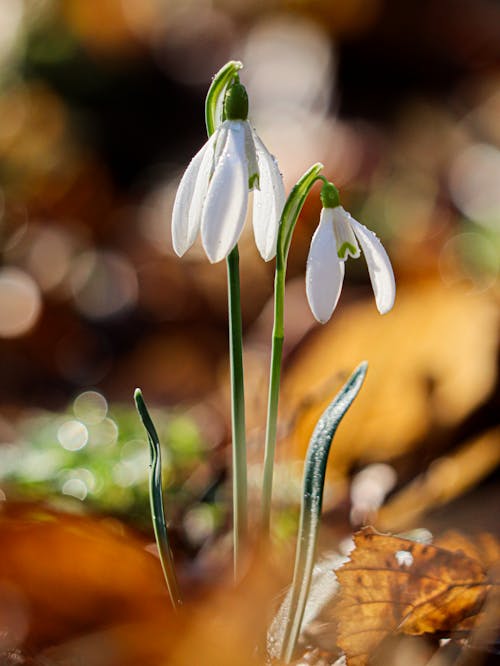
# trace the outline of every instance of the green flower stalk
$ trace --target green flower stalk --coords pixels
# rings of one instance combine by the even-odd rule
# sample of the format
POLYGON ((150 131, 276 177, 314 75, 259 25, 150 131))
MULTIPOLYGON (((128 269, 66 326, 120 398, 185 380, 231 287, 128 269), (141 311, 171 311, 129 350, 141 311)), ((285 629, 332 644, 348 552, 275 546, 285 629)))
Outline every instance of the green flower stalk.
POLYGON ((274 324, 273 328, 267 415, 264 460, 264 468, 261 515, 261 526, 264 537, 269 534, 272 496, 272 489, 277 430, 278 409, 281 367, 284 336, 284 304, 287 261, 294 229, 303 206, 310 191, 316 181, 323 166, 321 163, 316 163, 302 176, 292 190, 285 204, 281 217, 277 243, 274 297, 274 324))
POLYGON ((276 161, 268 151, 248 121, 248 98, 245 88, 240 84, 238 72, 243 65, 238 62, 229 62, 216 74, 206 98, 205 113, 208 141, 194 157, 181 180, 174 203, 172 219, 172 237, 174 250, 180 256, 189 249, 200 231, 203 246, 209 260, 214 263, 226 258, 228 279, 229 337, 230 356, 233 475, 234 543, 234 576, 238 578, 241 567, 242 546, 247 533, 247 472, 241 310, 238 241, 242 232, 247 212, 249 190, 253 190, 253 227, 257 248, 266 262, 275 256, 279 218, 285 198, 282 179, 276 161))

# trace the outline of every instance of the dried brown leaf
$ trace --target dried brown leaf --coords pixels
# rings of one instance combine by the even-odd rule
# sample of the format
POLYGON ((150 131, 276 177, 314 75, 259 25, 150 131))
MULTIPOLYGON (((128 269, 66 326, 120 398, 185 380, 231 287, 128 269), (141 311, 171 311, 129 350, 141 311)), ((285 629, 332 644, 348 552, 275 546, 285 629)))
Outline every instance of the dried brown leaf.
POLYGON ((455 546, 459 540, 461 548, 452 550, 377 533, 371 528, 365 528, 355 535, 355 548, 350 555, 350 560, 336 572, 342 589, 335 610, 338 621, 338 644, 346 653, 348 666, 364 666, 373 652, 384 638, 394 633, 413 635, 429 634, 447 637, 459 631, 469 631, 473 626, 489 592, 496 583, 490 579, 481 561, 464 553, 464 542, 456 537, 455 546))

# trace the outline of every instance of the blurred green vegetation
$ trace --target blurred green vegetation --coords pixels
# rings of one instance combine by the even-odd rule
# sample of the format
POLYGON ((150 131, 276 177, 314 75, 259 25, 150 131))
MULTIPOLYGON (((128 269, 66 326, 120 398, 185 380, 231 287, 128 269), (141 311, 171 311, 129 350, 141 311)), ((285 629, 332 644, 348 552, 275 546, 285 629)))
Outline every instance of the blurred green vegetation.
MULTIPOLYGON (((134 409, 123 405, 112 406, 108 411, 104 398, 96 392, 84 392, 62 413, 52 413, 43 411, 27 412, 16 424, 16 439, 0 447, 0 482, 3 494, 9 499, 43 499, 80 512, 84 507, 103 513, 118 516, 140 527, 148 526, 150 522, 148 493, 149 451, 142 426, 134 409)), ((207 461, 208 447, 195 421, 186 414, 153 410, 153 415, 162 442, 164 479, 168 500, 168 514, 176 517, 192 505, 212 513, 220 524, 221 511, 210 509, 208 504, 198 507, 206 490, 203 478, 198 481, 192 477, 207 461)))

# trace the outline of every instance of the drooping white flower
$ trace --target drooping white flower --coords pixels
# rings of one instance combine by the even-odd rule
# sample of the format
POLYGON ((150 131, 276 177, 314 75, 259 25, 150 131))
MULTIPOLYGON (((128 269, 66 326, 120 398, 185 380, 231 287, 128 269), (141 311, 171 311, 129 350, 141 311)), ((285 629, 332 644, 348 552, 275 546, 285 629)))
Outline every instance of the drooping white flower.
POLYGON ((267 261, 275 256, 279 221, 285 199, 283 181, 276 161, 266 148, 247 120, 238 117, 223 121, 207 142, 191 161, 182 178, 175 199, 172 218, 172 238, 175 251, 180 257, 192 246, 200 230, 204 249, 210 261, 214 263, 226 257, 236 245, 243 229, 247 211, 249 189, 253 191, 253 227, 256 244, 261 255, 267 261))
POLYGON ((354 258, 360 257, 360 245, 366 260, 377 307, 381 314, 387 313, 393 306, 395 298, 395 279, 389 258, 380 241, 374 233, 358 222, 341 206, 324 207, 321 212, 320 221, 312 239, 307 262, 306 277, 306 287, 307 297, 313 314, 320 323, 326 323, 330 318, 337 304, 341 292, 345 269, 344 264, 349 255, 354 258))

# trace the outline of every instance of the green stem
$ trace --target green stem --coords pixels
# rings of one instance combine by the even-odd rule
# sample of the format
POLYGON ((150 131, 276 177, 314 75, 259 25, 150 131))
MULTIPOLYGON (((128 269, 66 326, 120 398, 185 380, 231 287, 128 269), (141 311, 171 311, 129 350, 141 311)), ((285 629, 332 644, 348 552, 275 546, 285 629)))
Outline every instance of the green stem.
POLYGON ((237 245, 227 257, 229 332, 231 390, 232 402, 231 408, 232 416, 233 493, 233 508, 234 568, 235 580, 239 577, 241 566, 242 548, 247 534, 247 474, 244 391, 243 370, 242 335, 242 323, 240 293, 239 264, 239 253, 237 245))
POLYGON ((277 424, 282 354, 284 338, 284 306, 285 284, 286 262, 283 266, 282 255, 278 253, 276 261, 275 288, 274 313, 274 320, 270 366, 270 373, 265 444, 261 526, 264 535, 269 535, 270 521, 274 462, 277 433, 277 424))
POLYGON ((275 451, 276 445, 280 380, 284 334, 284 303, 287 260, 294 229, 300 213, 307 197, 315 182, 320 178, 319 173, 324 166, 320 163, 316 163, 302 176, 292 190, 285 204, 281 217, 277 243, 276 265, 274 299, 274 322, 271 355, 265 446, 261 520, 262 536, 269 537, 275 451))
MULTIPOLYGON (((233 528, 234 550, 234 578, 238 579, 241 568, 242 548, 247 534, 247 475, 244 388, 243 373, 242 326, 239 268, 239 253, 237 245, 227 257, 229 333, 231 390, 232 444, 233 478, 233 528)), ((205 113, 207 132, 209 137, 213 134, 217 127, 225 118, 224 101, 225 93, 229 86, 239 81, 238 71, 244 66, 238 61, 230 61, 220 69, 214 77, 205 101, 205 113)))

